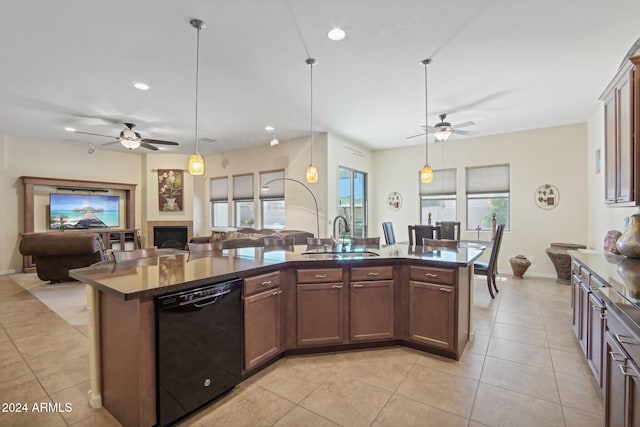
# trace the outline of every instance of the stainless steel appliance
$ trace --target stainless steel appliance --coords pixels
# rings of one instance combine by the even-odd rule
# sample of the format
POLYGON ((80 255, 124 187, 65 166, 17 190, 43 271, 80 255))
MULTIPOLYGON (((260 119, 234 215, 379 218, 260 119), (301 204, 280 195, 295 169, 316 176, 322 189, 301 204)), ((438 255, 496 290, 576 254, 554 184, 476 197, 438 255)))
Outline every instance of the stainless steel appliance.
POLYGON ((223 283, 217 283, 182 292, 156 297, 155 301, 156 313, 156 377, 157 421, 160 426, 170 425, 231 389, 240 382, 242 366, 243 321, 241 295, 242 279, 236 279, 223 283))

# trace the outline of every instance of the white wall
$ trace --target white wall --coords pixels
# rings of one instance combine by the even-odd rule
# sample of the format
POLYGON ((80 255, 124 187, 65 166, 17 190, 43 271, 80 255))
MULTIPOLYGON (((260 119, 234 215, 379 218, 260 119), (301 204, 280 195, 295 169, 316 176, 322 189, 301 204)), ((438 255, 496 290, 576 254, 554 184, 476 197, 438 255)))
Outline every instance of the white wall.
MULTIPOLYGON (((0 241, 2 241, 0 256, 0 272, 4 274, 22 270, 22 258, 18 249, 20 234, 24 228, 23 220, 24 204, 24 187, 20 176, 26 176, 137 184, 136 205, 141 207, 140 182, 142 156, 114 151, 97 149, 94 154, 88 154, 88 146, 38 141, 6 135, 0 135, 3 171, 0 192, 0 197, 4 204, 0 226, 0 241)), ((140 227, 142 220, 141 212, 136 210, 136 226, 140 227)), ((40 207, 46 210, 46 205, 40 207)), ((46 216, 43 210, 42 215, 46 216)))
POLYGON ((604 182, 605 178, 604 169, 604 109, 601 104, 597 111, 592 115, 587 124, 588 128, 588 156, 587 160, 588 196, 588 246, 593 249, 602 249, 604 236, 608 230, 618 230, 622 232, 625 230, 625 217, 638 212, 638 208, 626 207, 609 207, 604 202, 604 182), (601 155, 601 172, 596 174, 596 152, 599 148, 601 155))
MULTIPOLYGON (((297 180, 306 185, 316 197, 319 208, 320 234, 324 236, 327 232, 327 134, 317 134, 314 139, 314 164, 319 170, 320 180, 316 183, 305 183, 305 171, 310 162, 310 138, 303 138, 287 141, 281 141, 279 145, 272 147, 267 143, 261 146, 221 154, 205 156, 206 178, 228 177, 231 181, 232 175, 254 172, 254 198, 256 205, 255 228, 262 228, 258 207, 260 194, 259 171, 284 169, 285 177, 297 180)), ((286 210, 286 228, 308 231, 317 234, 315 205, 311 196, 301 185, 285 180, 286 210)), ((207 179, 205 184, 197 188, 201 193, 194 196, 205 206, 204 221, 199 222, 199 227, 194 229, 194 235, 211 235, 210 223, 209 184, 207 179)), ((231 197, 232 188, 230 184, 229 189, 231 197)))
MULTIPOLYGON (((509 258, 519 254, 535 257, 535 261, 526 274, 555 277, 555 270, 545 251, 551 242, 587 243, 587 129, 584 123, 484 137, 458 139, 452 138, 444 143, 429 144, 429 163, 434 169, 457 168, 457 218, 463 225, 462 239, 476 239, 476 231, 466 231, 465 176, 465 167, 509 163, 511 172, 511 229, 505 233, 500 254, 499 269, 503 274, 511 272, 509 258), (560 192, 559 204, 554 209, 544 210, 537 207, 534 201, 534 193, 537 187, 546 183, 556 185, 560 192)), ((408 240, 407 225, 420 223, 418 173, 425 161, 424 142, 411 147, 374 152, 373 181, 376 195, 370 223, 379 225, 384 221, 393 221, 397 241, 408 240), (401 193, 403 197, 403 207, 397 212, 389 211, 385 205, 386 195, 394 191, 401 193)), ((480 232, 480 239, 490 239, 489 232, 480 232)))

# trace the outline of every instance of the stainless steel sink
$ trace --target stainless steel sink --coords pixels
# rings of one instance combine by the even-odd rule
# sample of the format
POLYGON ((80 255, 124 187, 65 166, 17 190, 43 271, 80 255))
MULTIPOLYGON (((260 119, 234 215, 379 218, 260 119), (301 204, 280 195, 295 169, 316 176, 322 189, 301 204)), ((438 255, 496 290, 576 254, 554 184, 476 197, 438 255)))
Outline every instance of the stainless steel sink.
POLYGON ((354 259, 372 257, 376 257, 380 255, 374 252, 366 251, 362 251, 360 252, 305 252, 301 254, 306 258, 312 259, 327 260, 354 259))

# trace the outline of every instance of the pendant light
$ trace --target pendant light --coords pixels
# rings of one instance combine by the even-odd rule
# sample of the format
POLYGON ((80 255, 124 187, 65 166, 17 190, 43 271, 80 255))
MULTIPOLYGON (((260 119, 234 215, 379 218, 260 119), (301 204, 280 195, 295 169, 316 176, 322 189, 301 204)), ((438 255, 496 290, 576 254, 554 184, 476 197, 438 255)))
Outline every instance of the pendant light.
POLYGON ((206 29, 205 23, 201 20, 197 19, 191 19, 190 24, 197 29, 197 41, 196 64, 195 87, 195 153, 190 156, 189 161, 188 170, 191 175, 204 175, 204 162, 203 158, 199 152, 198 129, 198 91, 199 69, 199 48, 200 30, 206 29))
POLYGON ((427 126, 425 130, 425 164, 420 173, 420 179, 422 183, 428 183, 433 181, 433 171, 428 162, 428 108, 427 74, 427 66, 431 61, 430 59, 426 59, 420 62, 424 66, 425 80, 425 126, 427 126))
POLYGON ((306 181, 310 183, 318 181, 318 172, 317 168, 313 164, 313 141, 314 137, 313 128, 313 66, 318 62, 313 58, 307 58, 305 62, 310 66, 310 126, 311 148, 311 161, 309 165, 306 170, 306 181))

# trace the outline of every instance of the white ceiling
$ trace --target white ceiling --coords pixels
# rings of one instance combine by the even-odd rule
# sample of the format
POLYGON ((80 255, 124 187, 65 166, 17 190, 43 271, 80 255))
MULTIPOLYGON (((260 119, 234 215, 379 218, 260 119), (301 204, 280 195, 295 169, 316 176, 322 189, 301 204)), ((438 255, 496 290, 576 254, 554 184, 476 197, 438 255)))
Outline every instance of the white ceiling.
POLYGON ((93 143, 98 148, 125 150, 119 144, 102 147, 110 139, 64 132, 66 125, 88 132, 117 136, 124 122, 135 122, 142 137, 178 141, 181 147, 166 151, 191 153, 194 149, 196 30, 188 23, 191 18, 203 19, 208 27, 200 34, 199 150, 206 155, 268 143, 271 138, 264 125, 274 125, 277 138, 284 140, 309 134, 310 122, 308 53, 319 61, 314 68, 314 130, 331 132, 377 150, 424 143, 422 138, 406 140, 424 125, 424 72, 419 60, 433 58, 429 71, 429 125, 437 123, 439 113, 447 112, 452 123, 474 120, 476 125, 467 129, 486 135, 586 121, 597 107, 599 97, 631 45, 640 37, 639 0, 217 0, 4 0, 0 16, 0 133, 77 144, 93 143), (336 25, 348 32, 342 42, 331 42, 325 34, 336 25), (147 82, 152 88, 145 92, 132 88, 135 81, 147 82))

